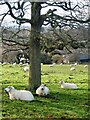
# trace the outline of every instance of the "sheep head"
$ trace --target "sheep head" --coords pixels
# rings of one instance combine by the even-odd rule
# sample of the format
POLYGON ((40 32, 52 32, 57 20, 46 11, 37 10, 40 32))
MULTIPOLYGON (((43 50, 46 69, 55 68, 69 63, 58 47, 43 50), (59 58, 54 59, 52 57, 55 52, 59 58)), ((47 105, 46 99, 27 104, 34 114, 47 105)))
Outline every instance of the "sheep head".
POLYGON ((12 86, 9 86, 3 90, 5 90, 5 92, 9 93, 12 89, 16 89, 12 86))

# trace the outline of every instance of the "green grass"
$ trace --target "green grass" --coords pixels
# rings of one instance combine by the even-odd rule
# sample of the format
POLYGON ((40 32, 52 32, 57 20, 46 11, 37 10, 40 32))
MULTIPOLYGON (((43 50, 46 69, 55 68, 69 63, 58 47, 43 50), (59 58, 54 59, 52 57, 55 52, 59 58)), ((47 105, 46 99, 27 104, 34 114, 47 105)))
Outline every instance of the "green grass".
POLYGON ((15 87, 17 89, 26 89, 26 88, 28 85, 28 73, 24 73, 23 71, 23 67, 21 67, 18 65, 15 66, 11 65, 3 65, 5 66, 0 66, 0 67, 2 70, 2 118, 35 118, 60 118, 87 118, 88 114, 89 114, 88 109, 89 108, 88 103, 89 105, 88 98, 88 69, 83 67, 85 65, 79 65, 77 66, 75 71, 70 71, 70 65, 56 65, 52 67, 51 67, 47 65, 42 65, 42 74, 41 79, 42 77, 42 83, 44 83, 49 87, 50 91, 50 95, 47 97, 39 97, 35 96, 35 101, 31 102, 15 100, 10 100, 8 96, 4 91, 4 88, 11 85, 15 87), (63 80, 66 82, 73 82, 77 84, 78 88, 78 90, 73 90, 61 89, 59 83, 57 83, 61 80, 63 80))

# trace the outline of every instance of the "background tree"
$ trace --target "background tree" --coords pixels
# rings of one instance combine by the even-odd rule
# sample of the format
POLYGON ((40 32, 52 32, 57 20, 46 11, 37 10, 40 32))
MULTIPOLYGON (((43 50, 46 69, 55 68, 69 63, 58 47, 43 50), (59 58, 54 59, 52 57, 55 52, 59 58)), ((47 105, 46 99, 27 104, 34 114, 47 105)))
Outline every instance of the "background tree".
POLYGON ((30 72, 29 79, 29 89, 34 90, 41 84, 41 73, 40 56, 40 37, 42 25, 51 25, 54 29, 58 28, 60 29, 64 26, 66 26, 68 29, 68 26, 72 26, 76 24, 77 23, 86 23, 90 22, 90 19, 86 13, 88 5, 87 5, 85 1, 82 1, 82 4, 77 2, 78 3, 73 3, 73 1, 69 0, 57 2, 48 2, 50 1, 42 2, 32 2, 23 0, 17 1, 13 1, 1 0, 0 3, 1 6, 5 6, 4 5, 8 7, 8 9, 6 13, 2 13, 1 16, 2 16, 1 23, 7 15, 9 15, 14 19, 16 20, 16 24, 17 23, 20 25, 26 23, 32 24, 31 25, 30 39, 28 44, 30 51, 30 69, 29 74, 30 72), (31 18, 26 18, 25 13, 26 13, 26 9, 28 5, 31 6, 31 16, 28 16, 31 18), (41 13, 43 8, 44 9, 46 8, 49 10, 46 10, 46 13, 41 13), (48 9, 48 7, 49 7, 51 8, 48 9))

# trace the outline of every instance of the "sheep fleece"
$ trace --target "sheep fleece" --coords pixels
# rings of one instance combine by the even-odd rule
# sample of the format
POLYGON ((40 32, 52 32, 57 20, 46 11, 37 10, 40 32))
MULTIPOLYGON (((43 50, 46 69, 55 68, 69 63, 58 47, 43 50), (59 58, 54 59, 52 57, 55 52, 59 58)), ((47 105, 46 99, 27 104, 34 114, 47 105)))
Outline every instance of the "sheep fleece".
POLYGON ((22 90, 12 90, 9 94, 11 100, 15 99, 20 100, 25 100, 30 101, 34 100, 34 97, 30 91, 22 90))

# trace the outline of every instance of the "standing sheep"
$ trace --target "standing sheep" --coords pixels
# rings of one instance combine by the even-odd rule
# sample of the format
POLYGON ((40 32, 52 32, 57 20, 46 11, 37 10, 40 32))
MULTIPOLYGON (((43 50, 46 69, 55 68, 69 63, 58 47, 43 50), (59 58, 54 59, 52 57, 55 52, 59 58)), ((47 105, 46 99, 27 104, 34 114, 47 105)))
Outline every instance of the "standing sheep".
POLYGON ((30 91, 24 90, 17 90, 12 86, 7 86, 9 87, 5 88, 5 90, 9 95, 10 99, 12 100, 16 99, 17 100, 23 100, 30 101, 34 100, 34 96, 33 95, 30 91))

